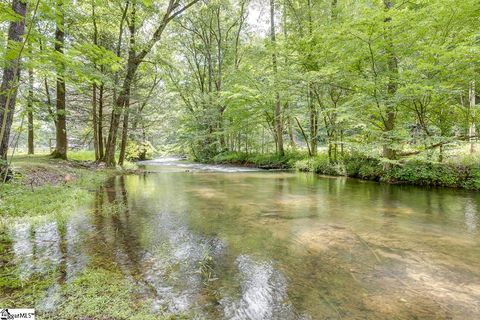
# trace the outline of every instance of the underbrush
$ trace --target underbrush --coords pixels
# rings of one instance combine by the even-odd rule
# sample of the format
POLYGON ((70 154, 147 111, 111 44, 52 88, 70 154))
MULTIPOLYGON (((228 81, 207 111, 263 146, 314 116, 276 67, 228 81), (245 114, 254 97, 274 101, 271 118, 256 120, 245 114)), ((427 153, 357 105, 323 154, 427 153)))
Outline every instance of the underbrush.
POLYGON ((379 181, 397 184, 410 184, 414 185, 448 187, 463 188, 475 190, 480 190, 480 168, 478 164, 474 163, 464 164, 430 162, 417 160, 407 160, 390 164, 389 168, 385 169, 384 163, 379 159, 357 155, 349 155, 344 157, 336 163, 329 162, 328 157, 322 154, 312 158, 304 159, 295 163, 295 168, 300 171, 309 172, 314 172, 318 174, 353 177, 365 180, 379 181))
POLYGON ((238 165, 253 166, 261 168, 270 169, 286 169, 293 168, 294 164, 305 156, 303 153, 293 152, 287 152, 284 156, 280 156, 276 154, 270 153, 266 154, 254 153, 228 152, 225 152, 215 156, 212 160, 213 163, 220 164, 233 164, 238 165))
POLYGON ((308 157, 305 153, 297 152, 289 152, 283 157, 273 154, 249 154, 237 152, 225 152, 213 157, 212 162, 219 164, 231 164, 251 166, 268 169, 285 169, 294 168, 303 172, 312 172, 319 174, 337 176, 345 176, 374 181, 379 181, 396 184, 407 184, 429 186, 464 188, 474 190, 480 190, 480 166, 477 158, 472 157, 454 162, 450 161, 442 163, 423 160, 405 160, 393 162, 386 166, 384 160, 359 154, 348 154, 342 157, 336 162, 330 161, 326 153, 321 153, 314 157, 308 157))

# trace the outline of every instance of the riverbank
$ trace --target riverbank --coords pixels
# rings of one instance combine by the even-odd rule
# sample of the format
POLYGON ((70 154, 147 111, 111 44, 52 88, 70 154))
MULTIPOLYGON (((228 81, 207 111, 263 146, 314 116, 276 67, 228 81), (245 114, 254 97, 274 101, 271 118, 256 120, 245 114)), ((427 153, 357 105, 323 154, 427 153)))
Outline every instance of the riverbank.
POLYGON ((216 164, 230 164, 256 167, 266 169, 295 169, 302 172, 312 172, 317 174, 335 176, 343 176, 393 184, 406 184, 424 186, 459 188, 471 190, 480 190, 480 165, 474 161, 459 161, 455 163, 449 162, 442 163, 417 160, 406 160, 392 164, 388 170, 384 170, 384 163, 379 159, 357 155, 348 155, 341 158, 336 162, 330 162, 326 154, 320 154, 314 157, 309 157, 305 154, 297 152, 293 153, 288 153, 283 157, 273 154, 249 154, 233 152, 219 154, 210 161, 216 164))
MULTIPOLYGON (((14 175, 13 179, 6 183, 0 183, 0 283, 0 305, 21 308, 36 308, 37 315, 43 319, 77 319, 80 313, 82 318, 95 319, 168 319, 168 315, 153 313, 147 301, 138 301, 135 283, 125 278, 119 265, 112 259, 99 258, 106 241, 100 237, 98 249, 94 251, 94 255, 88 259, 80 258, 88 254, 76 247, 78 232, 87 228, 83 223, 85 214, 82 209, 95 203, 99 190, 111 178, 117 175, 137 172, 135 165, 129 163, 123 168, 108 168, 93 161, 93 153, 83 151, 69 154, 70 161, 51 159, 49 155, 19 155, 14 158, 12 164, 14 175), (71 221, 79 221, 78 225, 71 221)), ((118 213, 114 209, 119 205, 115 202, 102 213, 106 219, 118 213)), ((89 236, 96 237, 95 233, 88 230, 89 236)))
POLYGON ((87 152, 79 152, 70 154, 70 160, 66 161, 52 158, 48 154, 34 155, 19 155, 14 157, 12 164, 14 175, 13 179, 6 183, 0 183, 0 203, 1 213, 0 218, 4 224, 6 219, 18 219, 30 217, 58 216, 68 214, 80 206, 90 202, 93 198, 93 192, 110 177, 120 173, 122 169, 110 169, 95 163, 91 154, 87 152))

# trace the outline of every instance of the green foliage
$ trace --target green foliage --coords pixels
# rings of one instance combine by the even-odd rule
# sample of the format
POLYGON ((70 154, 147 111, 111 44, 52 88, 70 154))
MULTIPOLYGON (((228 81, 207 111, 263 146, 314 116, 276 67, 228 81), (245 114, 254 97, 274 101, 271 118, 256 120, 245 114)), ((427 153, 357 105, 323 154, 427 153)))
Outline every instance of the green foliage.
POLYGON ((253 153, 249 154, 240 152, 225 152, 217 155, 212 159, 213 162, 219 164, 231 164, 251 166, 268 169, 287 169, 292 168, 297 161, 305 156, 303 153, 293 152, 289 152, 284 155, 286 156, 279 156, 278 154, 272 153, 267 154, 253 153))
POLYGON ((407 161, 390 166, 386 171, 381 160, 357 154, 353 154, 343 157, 339 163, 334 164, 329 162, 326 153, 313 158, 308 158, 295 162, 295 168, 300 171, 331 175, 345 175, 351 177, 367 180, 380 181, 401 184, 407 184, 427 186, 452 187, 460 187, 475 190, 480 190, 480 168, 475 164, 468 165, 462 164, 442 163, 438 163, 416 160, 407 161))
POLYGON ((0 2, 0 22, 11 21, 18 21, 22 18, 17 14, 16 14, 12 7, 9 3, 6 3, 0 2))
POLYGON ((348 155, 342 159, 345 166, 347 175, 353 177, 362 178, 360 179, 379 181, 383 172, 382 165, 379 159, 372 158, 357 154, 348 155))
POLYGON ((332 163, 328 158, 328 154, 319 154, 317 156, 298 161, 294 165, 297 170, 307 172, 313 172, 319 174, 339 176, 346 175, 345 168, 342 164, 338 163, 332 163))
MULTIPOLYGON (((428 163, 417 161, 410 161, 399 166, 396 166, 386 173, 385 180, 391 182, 416 184, 418 185, 435 186, 460 187, 464 183, 471 180, 467 178, 471 169, 460 165, 456 165, 435 163, 428 163)), ((475 187, 474 183, 471 187, 475 187)))
POLYGON ((149 141, 144 141, 140 142, 129 140, 127 144, 125 152, 126 155, 126 159, 132 161, 145 160, 152 159, 155 151, 155 149, 149 141))

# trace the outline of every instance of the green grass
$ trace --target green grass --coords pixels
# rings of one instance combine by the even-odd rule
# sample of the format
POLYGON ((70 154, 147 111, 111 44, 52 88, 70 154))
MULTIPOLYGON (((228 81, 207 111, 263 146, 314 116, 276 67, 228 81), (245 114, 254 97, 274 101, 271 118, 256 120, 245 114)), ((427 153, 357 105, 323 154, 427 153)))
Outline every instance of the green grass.
POLYGON ((160 317, 152 313, 149 303, 136 296, 136 289, 135 284, 127 280, 120 271, 101 268, 89 268, 71 283, 66 285, 62 289, 63 300, 61 306, 52 315, 51 319, 77 319, 81 318, 100 319, 157 319, 160 317))
MULTIPOLYGON (((152 312, 151 302, 141 295, 135 283, 124 276, 118 266, 110 261, 100 262, 96 261, 70 282, 58 283, 59 270, 52 270, 48 273, 43 275, 35 275, 25 280, 20 280, 13 265, 4 262, 1 273, 0 289, 2 293, 0 300, 0 305, 30 308, 35 306, 37 310, 37 316, 42 319, 147 319, 184 319, 163 313, 156 314, 152 312), (59 284, 59 290, 54 294, 60 298, 53 311, 46 311, 40 302, 46 297, 48 290, 55 284, 59 284)), ((0 251, 3 257, 9 257, 8 253, 0 251)))
POLYGON ((68 153, 68 157, 70 160, 83 161, 94 161, 95 159, 95 152, 90 150, 84 150, 80 151, 70 152, 68 153))
MULTIPOLYGON (((86 269, 70 282, 59 282, 62 272, 59 266, 50 269, 44 273, 35 272, 27 279, 21 279, 19 267, 14 262, 13 243, 6 227, 22 219, 27 220, 32 223, 41 222, 45 219, 62 221, 84 205, 92 202, 95 195, 94 191, 110 177, 118 173, 115 169, 98 168, 91 163, 94 157, 93 152, 71 152, 69 161, 51 159, 48 155, 18 155, 14 157, 12 164, 15 174, 14 180, 0 185, 0 305, 20 307, 37 307, 37 317, 43 319, 181 319, 162 313, 152 313, 151 302, 141 295, 134 281, 126 277, 115 262, 96 255, 92 256, 86 269), (56 294, 60 299, 53 312, 42 310, 42 302, 47 296, 48 290, 55 284, 60 285, 56 294), (65 174, 74 178, 68 182, 64 181, 65 174)), ((105 210, 112 214, 122 210, 121 203, 113 203, 111 210, 105 210)))
MULTIPOLYGON (((115 173, 115 170, 105 169, 97 169, 81 166, 76 162, 51 159, 48 155, 19 155, 13 158, 12 166, 16 174, 14 180, 4 184, 0 182, 0 218, 14 218, 48 216, 59 216, 71 213, 82 205, 87 203, 93 199, 93 191, 104 182, 110 176, 115 173)), ((90 159, 87 152, 71 153, 71 158, 76 160, 81 159, 90 159)))

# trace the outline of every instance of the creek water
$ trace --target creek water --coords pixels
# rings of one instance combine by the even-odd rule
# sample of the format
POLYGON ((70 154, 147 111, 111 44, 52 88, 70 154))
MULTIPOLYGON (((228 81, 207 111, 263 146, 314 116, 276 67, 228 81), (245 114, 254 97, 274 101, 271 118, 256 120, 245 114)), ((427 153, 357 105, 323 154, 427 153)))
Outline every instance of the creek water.
POLYGON ((168 159, 143 164, 148 173, 115 177, 104 187, 96 191, 95 201, 89 209, 60 222, 31 225, 27 223, 15 227, 11 233, 16 267, 22 277, 27 278, 53 267, 62 269, 62 278, 53 280, 43 300, 37 302, 39 308, 54 309, 61 303, 60 286, 73 280, 90 264, 100 260, 114 261, 126 279, 135 283, 140 299, 148 300, 152 310, 165 310, 174 314, 189 314, 198 319, 480 319, 480 194, 468 191, 387 185, 344 178, 321 177, 295 172, 270 172, 251 169, 193 164, 168 159))

